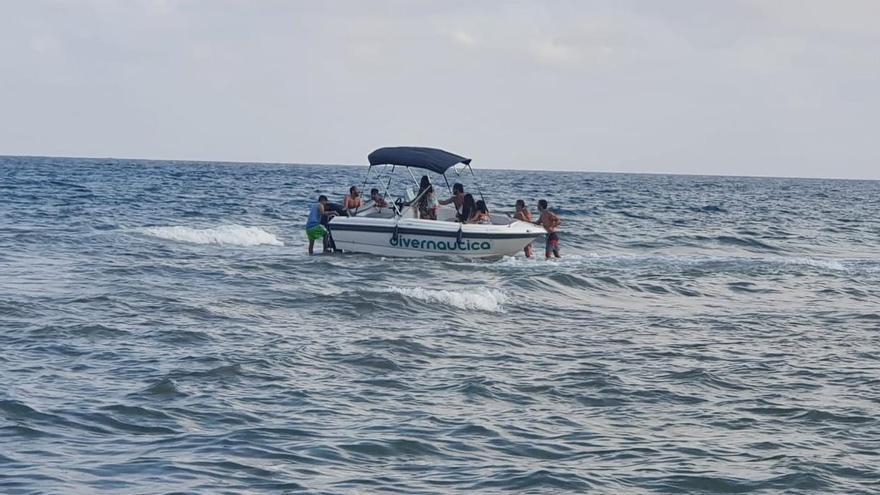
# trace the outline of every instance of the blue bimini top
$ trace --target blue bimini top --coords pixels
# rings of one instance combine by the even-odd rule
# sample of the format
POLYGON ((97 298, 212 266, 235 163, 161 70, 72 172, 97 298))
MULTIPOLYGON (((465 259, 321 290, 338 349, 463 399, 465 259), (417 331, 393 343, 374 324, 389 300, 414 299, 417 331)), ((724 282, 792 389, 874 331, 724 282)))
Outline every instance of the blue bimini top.
POLYGON ((443 175, 449 168, 459 163, 469 164, 472 160, 440 149, 421 147, 387 147, 378 149, 369 154, 368 158, 370 166, 379 165, 396 165, 424 169, 443 175))

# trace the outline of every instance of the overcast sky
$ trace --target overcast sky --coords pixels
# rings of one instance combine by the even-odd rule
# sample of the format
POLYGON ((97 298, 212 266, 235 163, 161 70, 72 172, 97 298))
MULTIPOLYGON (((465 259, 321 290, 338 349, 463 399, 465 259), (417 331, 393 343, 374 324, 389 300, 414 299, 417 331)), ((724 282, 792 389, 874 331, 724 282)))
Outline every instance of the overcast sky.
POLYGON ((346 1, 0 0, 0 154, 11 154, 350 164, 364 163, 369 151, 385 145, 433 145, 472 157, 477 167, 869 178, 880 179, 880 1, 815 0, 641 1, 346 1))

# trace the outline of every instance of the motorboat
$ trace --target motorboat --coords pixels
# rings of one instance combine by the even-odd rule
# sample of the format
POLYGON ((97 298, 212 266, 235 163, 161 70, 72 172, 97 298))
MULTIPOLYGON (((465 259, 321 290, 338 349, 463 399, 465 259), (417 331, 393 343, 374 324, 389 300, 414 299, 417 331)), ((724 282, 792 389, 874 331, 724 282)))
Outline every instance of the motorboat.
POLYGON ((419 147, 387 147, 376 150, 368 155, 369 166, 364 184, 364 191, 370 178, 383 187, 383 198, 388 206, 379 208, 370 200, 357 210, 351 210, 349 216, 336 216, 329 221, 330 234, 337 248, 343 251, 393 257, 441 257, 496 258, 515 255, 537 237, 546 233, 543 228, 534 224, 516 220, 505 214, 490 212, 491 223, 477 224, 460 222, 454 202, 435 209, 435 219, 420 218, 419 208, 415 205, 421 197, 408 188, 399 196, 390 195, 388 190, 397 171, 406 170, 418 188, 413 169, 434 173, 442 177, 447 189, 452 193, 447 172, 454 170, 459 176, 464 168, 475 179, 470 159, 440 149, 419 147))

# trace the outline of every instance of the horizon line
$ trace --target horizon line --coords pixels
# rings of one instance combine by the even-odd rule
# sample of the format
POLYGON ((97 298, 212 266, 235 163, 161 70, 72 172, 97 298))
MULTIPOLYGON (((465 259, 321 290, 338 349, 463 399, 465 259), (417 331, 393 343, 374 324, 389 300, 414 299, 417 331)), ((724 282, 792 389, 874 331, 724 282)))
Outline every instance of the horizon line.
MULTIPOLYGON (((642 175, 663 175, 701 177, 754 178, 765 179, 793 179, 816 180, 866 181, 879 182, 880 178, 823 177, 817 176, 752 175, 744 175, 717 173, 708 173, 704 174, 675 172, 649 172, 573 169, 553 169, 507 168, 485 167, 485 170, 536 172, 567 172, 601 174, 642 175)), ((210 160, 202 159, 133 158, 82 156, 13 154, 12 155, 0 154, 0 158, 45 158, 132 161, 161 162, 178 162, 216 164, 263 165, 308 166, 359 167, 369 167, 369 164, 316 163, 306 163, 271 161, 210 160)))

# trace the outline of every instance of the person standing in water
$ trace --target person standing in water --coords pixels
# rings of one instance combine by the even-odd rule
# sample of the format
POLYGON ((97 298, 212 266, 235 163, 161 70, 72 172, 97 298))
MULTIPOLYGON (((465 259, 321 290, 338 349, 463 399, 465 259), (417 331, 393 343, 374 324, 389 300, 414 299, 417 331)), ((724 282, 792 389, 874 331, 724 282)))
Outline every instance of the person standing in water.
MULTIPOLYGON (((533 223, 532 216, 523 199, 518 199, 515 204, 516 211, 513 218, 524 222, 533 223)), ((530 241, 530 243, 524 247, 524 253, 527 258, 531 258, 533 255, 533 247, 530 241)))
POLYGON ((561 219, 548 208, 548 203, 544 198, 538 201, 538 207, 540 214, 539 219, 533 223, 543 226, 548 233, 545 250, 545 256, 548 260, 552 253, 556 258, 560 258, 559 245, 559 240, 557 232, 558 227, 561 223, 561 219))
POLYGON ((320 195, 317 202, 313 204, 310 208, 309 214, 305 228, 307 237, 309 242, 308 247, 308 253, 312 256, 314 249, 314 244, 317 239, 322 239, 323 245, 323 253, 329 252, 329 239, 327 238, 328 230, 321 222, 323 215, 334 216, 335 212, 329 211, 326 209, 328 201, 326 196, 320 195))

